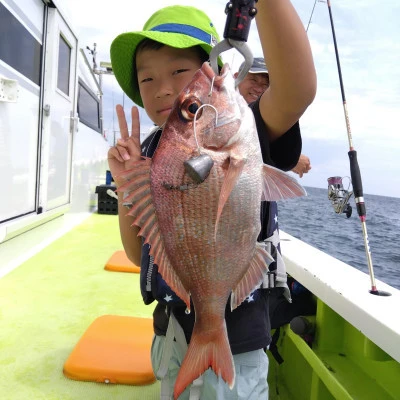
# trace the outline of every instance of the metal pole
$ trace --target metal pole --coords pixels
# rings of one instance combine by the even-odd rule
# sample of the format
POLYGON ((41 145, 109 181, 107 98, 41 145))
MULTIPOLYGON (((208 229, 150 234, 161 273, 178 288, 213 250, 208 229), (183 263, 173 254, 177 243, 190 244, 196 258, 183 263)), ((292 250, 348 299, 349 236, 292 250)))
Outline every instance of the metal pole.
POLYGON ((103 74, 100 73, 99 75, 99 79, 100 93, 99 103, 101 112, 100 115, 100 126, 102 133, 103 131, 103 91, 102 87, 103 79, 103 74))

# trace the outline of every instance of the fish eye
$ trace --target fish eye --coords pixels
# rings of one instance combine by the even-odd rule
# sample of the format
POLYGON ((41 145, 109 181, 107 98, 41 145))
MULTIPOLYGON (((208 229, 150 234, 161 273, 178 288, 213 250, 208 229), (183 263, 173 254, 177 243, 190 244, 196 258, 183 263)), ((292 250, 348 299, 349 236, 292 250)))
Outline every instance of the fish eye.
MULTIPOLYGON (((194 120, 196 112, 198 111, 202 104, 200 100, 195 97, 191 97, 184 100, 180 108, 180 115, 183 119, 187 121, 191 121, 194 120)), ((197 115, 197 119, 201 117, 202 113, 201 109, 197 115)))

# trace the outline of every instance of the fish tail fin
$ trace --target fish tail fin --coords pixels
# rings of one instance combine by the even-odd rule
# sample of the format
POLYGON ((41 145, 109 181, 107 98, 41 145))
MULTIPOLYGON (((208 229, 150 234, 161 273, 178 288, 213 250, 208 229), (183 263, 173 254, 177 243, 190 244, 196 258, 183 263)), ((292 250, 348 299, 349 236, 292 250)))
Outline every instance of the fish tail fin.
POLYGON ((229 386, 232 390, 235 380, 235 374, 234 363, 228 339, 225 320, 219 329, 215 329, 212 333, 203 333, 200 335, 196 334, 194 329, 188 349, 178 374, 174 389, 174 399, 177 399, 187 387, 210 367, 212 368, 216 375, 221 377, 229 386))

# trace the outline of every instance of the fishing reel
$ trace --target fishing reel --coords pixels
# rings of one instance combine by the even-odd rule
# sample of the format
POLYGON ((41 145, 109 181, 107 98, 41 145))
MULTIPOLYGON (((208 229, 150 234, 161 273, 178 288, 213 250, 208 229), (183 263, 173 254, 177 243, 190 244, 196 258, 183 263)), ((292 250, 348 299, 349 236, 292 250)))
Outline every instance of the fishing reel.
POLYGON ((350 198, 353 195, 353 191, 346 190, 343 185, 342 181, 342 177, 335 176, 328 178, 328 199, 330 200, 334 210, 338 214, 345 213, 347 218, 351 218, 350 217, 352 213, 352 208, 349 203, 350 198))

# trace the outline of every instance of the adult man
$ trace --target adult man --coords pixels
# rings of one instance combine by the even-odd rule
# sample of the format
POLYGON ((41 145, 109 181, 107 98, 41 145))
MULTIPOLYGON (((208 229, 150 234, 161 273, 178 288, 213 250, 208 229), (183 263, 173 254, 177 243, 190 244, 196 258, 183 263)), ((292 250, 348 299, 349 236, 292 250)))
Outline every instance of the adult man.
MULTIPOLYGON (((271 290, 269 302, 269 307, 271 322, 271 328, 274 329, 288 323, 297 316, 302 315, 310 315, 315 314, 316 308, 315 302, 311 293, 291 277, 288 277, 288 286, 290 290, 290 298, 285 286, 281 285, 271 290)), ((264 58, 254 58, 252 66, 250 70, 243 80, 238 86, 239 91, 249 105, 258 100, 258 99, 270 85, 269 75, 264 58)), ((281 276, 287 272, 280 252, 278 220, 278 212, 276 202, 271 202, 269 206, 269 216, 265 216, 269 221, 264 223, 267 227, 268 237, 265 241, 268 247, 269 252, 273 255, 275 262, 270 265, 270 271, 275 269, 277 276, 281 276)), ((297 164, 291 171, 299 175, 300 178, 311 169, 310 159, 305 155, 301 154, 297 164)), ((279 363, 281 359, 276 349, 276 341, 278 336, 274 334, 270 349, 279 363)), ((243 62, 238 71, 234 76, 237 77, 244 64, 243 62)))
MULTIPOLYGON (((269 75, 264 58, 258 57, 260 58, 254 58, 252 66, 250 70, 238 87, 239 91, 242 95, 248 104, 252 103, 260 97, 269 86, 270 82, 269 75)), ((300 178, 311 169, 311 165, 309 157, 301 153, 297 164, 291 171, 299 175, 300 178)), ((244 66, 244 62, 240 67, 239 71, 235 74, 235 78, 244 66)))

